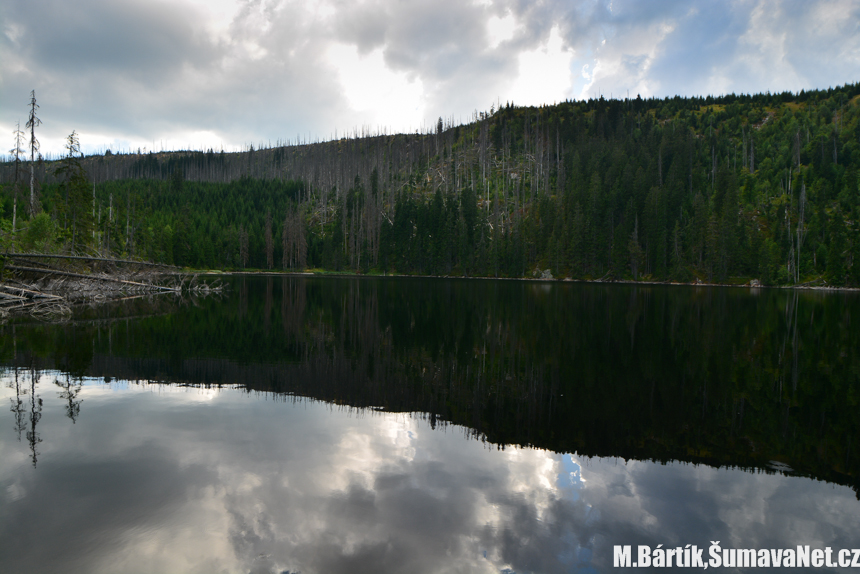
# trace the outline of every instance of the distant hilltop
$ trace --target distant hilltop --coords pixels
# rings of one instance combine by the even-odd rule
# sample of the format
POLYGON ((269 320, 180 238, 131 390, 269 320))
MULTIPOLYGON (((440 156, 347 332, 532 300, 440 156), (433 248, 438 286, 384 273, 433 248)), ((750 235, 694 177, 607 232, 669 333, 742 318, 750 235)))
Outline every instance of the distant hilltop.
MULTIPOLYGON (((108 154, 81 158, 81 165, 96 188, 94 206, 122 195, 129 211, 135 197, 147 202, 147 221, 138 221, 138 229, 185 228, 192 238, 177 249, 149 247, 152 256, 201 267, 278 268, 295 261, 322 268, 412 273, 571 278, 827 285, 860 285, 860 201, 857 176, 860 163, 860 84, 848 84, 837 88, 790 93, 684 98, 569 101, 543 107, 518 107, 508 104, 475 115, 464 125, 440 118, 435 127, 422 133, 392 135, 359 133, 333 141, 269 147, 238 152, 192 151, 108 154), (213 213, 219 210, 235 214, 214 224, 213 213), (178 209, 185 209, 194 216, 178 222, 178 209), (297 225, 303 230, 284 243, 297 225)), ((48 161, 36 169, 47 202, 61 182, 48 161)), ((12 181, 12 164, 0 164, 2 182, 12 181)))

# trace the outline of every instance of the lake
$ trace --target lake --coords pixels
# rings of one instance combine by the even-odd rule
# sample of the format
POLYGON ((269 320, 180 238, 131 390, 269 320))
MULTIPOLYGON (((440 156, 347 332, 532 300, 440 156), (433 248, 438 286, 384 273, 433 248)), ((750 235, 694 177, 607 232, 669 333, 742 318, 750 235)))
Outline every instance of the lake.
POLYGON ((455 279, 233 276, 225 296, 183 300, 167 295, 79 309, 72 320, 58 325, 21 321, 0 325, 3 409, 0 418, 0 572, 85 573, 226 572, 230 573, 447 572, 539 573, 616 571, 616 546, 628 546, 634 563, 641 545, 653 550, 697 547, 707 563, 712 543, 719 541, 727 572, 738 571, 735 549, 772 550, 832 549, 837 572, 839 550, 860 548, 860 297, 856 293, 678 286, 650 286, 455 279))

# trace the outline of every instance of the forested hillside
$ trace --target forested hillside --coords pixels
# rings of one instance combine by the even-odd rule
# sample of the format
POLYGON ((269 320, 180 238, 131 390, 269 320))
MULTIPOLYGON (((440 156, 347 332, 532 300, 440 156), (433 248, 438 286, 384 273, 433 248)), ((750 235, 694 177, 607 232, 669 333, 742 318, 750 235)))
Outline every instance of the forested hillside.
MULTIPOLYGON (((860 83, 838 88, 811 92, 691 98, 574 101, 539 108, 507 106, 476 114, 466 126, 441 118, 432 133, 389 135, 358 134, 332 142, 281 145, 238 153, 194 152, 111 154, 38 163, 36 214, 27 209, 29 162, 18 163, 16 249, 99 251, 199 268, 324 269, 342 271, 519 277, 539 274, 570 278, 742 282, 757 279, 766 284, 820 284, 860 286, 860 83)), ((10 248, 15 190, 15 161, 2 164, 4 249, 10 248)))

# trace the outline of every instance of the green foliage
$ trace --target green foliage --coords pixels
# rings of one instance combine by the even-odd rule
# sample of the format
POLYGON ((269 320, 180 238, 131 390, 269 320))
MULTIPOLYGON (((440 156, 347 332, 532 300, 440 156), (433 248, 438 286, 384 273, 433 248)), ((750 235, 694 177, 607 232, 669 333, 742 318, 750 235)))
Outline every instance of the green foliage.
POLYGON ((53 215, 67 243, 81 244, 87 232, 96 244, 116 252, 196 267, 241 268, 246 243, 248 268, 267 269, 269 260, 284 261, 284 245, 291 247, 289 261, 332 270, 522 277, 550 268, 554 277, 737 282, 756 278, 766 283, 826 282, 842 285, 860 286, 860 143, 860 83, 821 91, 694 98, 568 101, 554 106, 522 108, 506 105, 461 126, 435 126, 434 134, 392 136, 232 154, 196 153, 140 155, 125 172, 137 178, 99 183, 93 207, 71 152, 58 172, 65 180, 43 188, 43 208, 53 215), (312 182, 236 177, 251 172, 285 178, 286 167, 303 162, 312 182), (344 173, 338 185, 321 190, 322 163, 307 158, 315 155, 344 173), (272 254, 267 251, 265 214, 272 213, 274 237, 272 254))
POLYGON ((62 236, 72 252, 80 251, 85 247, 92 244, 94 239, 94 229, 93 204, 89 179, 80 162, 80 147, 77 134, 73 131, 68 137, 66 147, 68 153, 54 172, 55 176, 62 179, 59 190, 61 199, 58 203, 57 215, 62 231, 62 236))
POLYGON ((41 212, 32 219, 30 221, 21 237, 21 247, 25 250, 39 252, 52 252, 56 244, 57 228, 55 223, 48 213, 41 212))

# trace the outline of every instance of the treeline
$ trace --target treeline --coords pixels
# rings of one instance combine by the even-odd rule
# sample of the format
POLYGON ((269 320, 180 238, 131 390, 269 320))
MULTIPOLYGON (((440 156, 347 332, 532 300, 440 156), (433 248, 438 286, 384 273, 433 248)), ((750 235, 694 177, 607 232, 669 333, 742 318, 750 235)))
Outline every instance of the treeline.
MULTIPOLYGON (((223 153, 128 154, 81 158, 81 165, 95 185, 91 205, 90 246, 195 267, 319 269, 517 277, 539 273, 556 277, 731 282, 860 284, 860 83, 833 89, 793 93, 694 98, 592 100, 535 108, 508 106, 476 114, 467 126, 440 119, 433 133, 386 135, 359 134, 332 142, 223 153)), ((52 219, 56 234, 43 247, 70 248, 68 226, 56 213, 72 211, 50 166, 42 166, 41 207, 52 219)), ((4 217, 10 214, 12 191, 6 193, 4 217)), ((3 166, 3 180, 10 182, 12 165, 3 166)))

